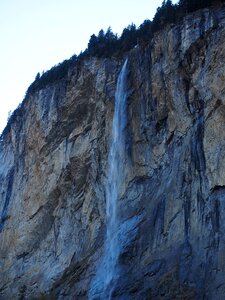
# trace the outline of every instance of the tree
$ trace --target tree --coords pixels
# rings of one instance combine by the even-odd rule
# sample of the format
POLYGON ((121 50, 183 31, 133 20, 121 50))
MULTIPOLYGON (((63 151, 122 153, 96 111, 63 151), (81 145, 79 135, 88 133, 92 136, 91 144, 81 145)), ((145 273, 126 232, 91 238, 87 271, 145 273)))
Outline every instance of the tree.
POLYGON ((146 46, 147 43, 151 40, 152 36, 152 22, 149 20, 145 20, 140 26, 137 33, 138 41, 138 43, 142 46, 146 46))
POLYGON ((171 0, 167 0, 167 1, 164 0, 162 4, 162 6, 157 8, 157 11, 154 17, 152 27, 153 32, 154 32, 163 28, 166 24, 176 22, 177 10, 177 6, 173 4, 171 0))
POLYGON ((199 1, 193 0, 180 0, 179 3, 179 7, 186 13, 194 12, 195 11, 199 9, 205 8, 210 6, 216 1, 210 0, 197 0, 199 1))
POLYGON ((122 52, 126 52, 133 48, 137 43, 138 36, 137 34, 136 25, 132 23, 132 24, 128 26, 128 27, 124 29, 120 38, 120 49, 122 52))
POLYGON ((88 45, 88 52, 89 54, 94 56, 96 54, 98 47, 98 39, 94 33, 90 38, 88 45))
POLYGON ((39 72, 38 72, 35 78, 35 81, 38 81, 40 78, 41 77, 39 72))

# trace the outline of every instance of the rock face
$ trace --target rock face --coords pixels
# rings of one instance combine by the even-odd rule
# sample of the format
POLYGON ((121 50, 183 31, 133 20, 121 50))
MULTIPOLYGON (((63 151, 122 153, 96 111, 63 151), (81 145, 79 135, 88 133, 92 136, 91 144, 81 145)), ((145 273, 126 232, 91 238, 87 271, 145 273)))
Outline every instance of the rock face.
MULTIPOLYGON (((211 10, 204 9, 186 17, 181 24, 168 27, 156 34, 146 49, 135 48, 128 55, 127 91, 128 95, 128 122, 126 128, 126 144, 127 158, 124 163, 124 180, 119 194, 118 207, 119 232, 121 245, 118 262, 119 274, 115 279, 112 297, 116 299, 223 299, 225 292, 225 129, 225 9, 211 10)), ((20 118, 12 124, 8 133, 2 136, 0 147, 0 299, 32 299, 44 297, 48 299, 104 299, 103 294, 89 296, 93 280, 100 264, 106 239, 106 217, 105 194, 116 84, 123 62, 115 59, 92 59, 77 63, 69 72, 66 78, 30 95, 23 105, 20 118)))

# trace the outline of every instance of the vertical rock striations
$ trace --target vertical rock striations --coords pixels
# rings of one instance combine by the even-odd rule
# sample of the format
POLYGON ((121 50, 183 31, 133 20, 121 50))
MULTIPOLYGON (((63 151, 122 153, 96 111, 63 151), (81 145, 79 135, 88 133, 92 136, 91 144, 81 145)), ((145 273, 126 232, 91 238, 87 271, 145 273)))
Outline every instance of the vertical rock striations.
MULTIPOLYGON (((127 83, 126 163, 122 164, 124 174, 117 200, 116 233, 119 243, 119 251, 116 257, 116 275, 110 288, 111 298, 119 299, 223 299, 225 292, 224 234, 225 226, 225 91, 224 87, 225 69, 225 9, 211 10, 206 9, 187 16, 180 25, 168 27, 156 34, 146 49, 135 48, 128 54, 127 83)), ((92 59, 78 62, 65 78, 30 95, 23 104, 19 114, 9 129, 2 137, 0 145, 0 299, 29 299, 44 296, 60 299, 99 299, 89 292, 105 258, 105 243, 109 241, 107 234, 107 207, 111 196, 107 198, 105 187, 110 170, 108 158, 112 138, 112 124, 117 80, 123 63, 115 59, 92 59)))

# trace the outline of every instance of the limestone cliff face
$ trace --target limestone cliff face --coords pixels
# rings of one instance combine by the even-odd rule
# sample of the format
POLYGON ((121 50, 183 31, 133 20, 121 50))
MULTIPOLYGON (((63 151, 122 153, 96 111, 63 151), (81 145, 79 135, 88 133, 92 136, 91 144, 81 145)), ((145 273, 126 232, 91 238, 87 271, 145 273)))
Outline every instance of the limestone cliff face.
MULTIPOLYGON (((114 299, 223 299, 225 292, 225 130, 225 9, 211 11, 203 10, 186 17, 181 24, 169 27, 155 35, 149 46, 144 50, 137 47, 128 54, 128 125, 126 129, 127 152, 130 158, 124 163, 125 177, 119 201, 118 216, 123 243, 119 257, 120 275, 116 282, 113 294, 114 299)), ((91 283, 101 260, 106 231, 105 188, 116 84, 123 61, 109 59, 99 60, 94 58, 79 63, 69 72, 66 78, 31 95, 24 104, 20 118, 12 124, 9 132, 1 138, 0 150, 0 299, 31 299, 45 295, 59 299, 88 299, 91 283)))

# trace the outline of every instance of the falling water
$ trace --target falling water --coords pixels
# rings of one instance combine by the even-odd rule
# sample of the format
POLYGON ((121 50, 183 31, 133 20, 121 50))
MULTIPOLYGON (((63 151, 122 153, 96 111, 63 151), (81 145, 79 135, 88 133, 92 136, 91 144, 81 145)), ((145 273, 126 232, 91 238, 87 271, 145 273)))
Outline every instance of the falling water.
POLYGON ((118 238, 118 231, 119 227, 117 213, 117 206, 119 193, 123 180, 124 157, 125 151, 125 139, 124 132, 127 122, 126 106, 127 90, 126 84, 127 66, 127 59, 124 64, 118 79, 116 92, 115 99, 115 109, 113 121, 112 134, 112 142, 108 159, 109 168, 108 175, 108 180, 106 186, 106 207, 107 227, 106 248, 108 248, 107 252, 108 256, 108 263, 106 266, 106 284, 108 285, 112 281, 115 274, 115 270, 120 250, 118 238))
POLYGON ((106 238, 103 257, 93 282, 90 299, 111 299, 111 294, 113 290, 116 279, 118 275, 118 260, 120 251, 119 234, 119 223, 117 211, 119 193, 122 187, 124 180, 124 172, 123 172, 125 160, 125 128, 127 124, 127 105, 126 101, 127 97, 127 61, 126 59, 118 78, 115 99, 115 108, 112 127, 112 139, 108 159, 108 176, 105 189, 106 191, 106 225, 107 229, 106 238))

